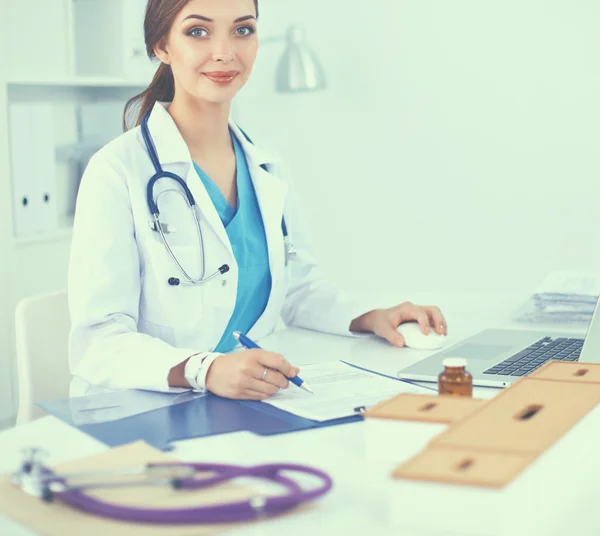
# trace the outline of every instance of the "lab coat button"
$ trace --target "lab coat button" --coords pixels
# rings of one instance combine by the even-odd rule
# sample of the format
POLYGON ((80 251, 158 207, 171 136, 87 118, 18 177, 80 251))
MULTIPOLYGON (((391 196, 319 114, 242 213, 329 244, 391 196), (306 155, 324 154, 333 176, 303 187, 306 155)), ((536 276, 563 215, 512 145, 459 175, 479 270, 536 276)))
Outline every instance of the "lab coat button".
POLYGON ((227 284, 227 280, 223 279, 225 280, 222 280, 222 286, 225 287, 226 287, 228 283, 227 284))

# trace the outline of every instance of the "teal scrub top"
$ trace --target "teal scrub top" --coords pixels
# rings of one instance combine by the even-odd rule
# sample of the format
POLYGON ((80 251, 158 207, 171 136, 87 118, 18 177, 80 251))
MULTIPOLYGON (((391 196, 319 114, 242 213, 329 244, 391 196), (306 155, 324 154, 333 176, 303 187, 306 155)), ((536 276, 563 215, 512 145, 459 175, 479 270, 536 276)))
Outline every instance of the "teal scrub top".
POLYGON ((225 199, 220 189, 195 162, 194 166, 214 205, 227 232, 238 267, 238 283, 235 307, 231 318, 220 341, 213 351, 217 352, 229 352, 238 344, 232 335, 233 330, 247 334, 265 310, 270 295, 272 283, 265 230, 261 213, 243 149, 235 136, 231 133, 236 159, 236 178, 238 194, 237 209, 233 208, 225 199))

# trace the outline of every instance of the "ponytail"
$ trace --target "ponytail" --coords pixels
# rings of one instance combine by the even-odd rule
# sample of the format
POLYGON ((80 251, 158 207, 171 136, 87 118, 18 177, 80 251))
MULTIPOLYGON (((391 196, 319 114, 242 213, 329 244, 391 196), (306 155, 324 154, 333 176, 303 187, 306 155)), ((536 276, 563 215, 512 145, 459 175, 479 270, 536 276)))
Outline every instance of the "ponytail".
POLYGON ((151 83, 146 90, 132 98, 126 103, 123 116, 123 127, 124 131, 128 131, 131 117, 135 118, 135 122, 134 126, 139 126, 144 115, 151 111, 156 102, 170 102, 173 100, 175 91, 174 86, 174 80, 171 67, 165 63, 161 63, 156 72, 151 83))

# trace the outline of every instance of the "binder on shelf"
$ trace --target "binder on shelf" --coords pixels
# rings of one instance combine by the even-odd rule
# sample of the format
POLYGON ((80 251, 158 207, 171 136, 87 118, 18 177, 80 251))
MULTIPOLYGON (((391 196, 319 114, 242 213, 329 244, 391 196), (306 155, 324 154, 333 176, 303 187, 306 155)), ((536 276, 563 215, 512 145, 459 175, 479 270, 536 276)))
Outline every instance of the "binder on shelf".
POLYGON ((31 142, 33 136, 32 121, 32 112, 31 105, 26 103, 14 103, 9 106, 11 173, 13 207, 14 235, 21 237, 29 236, 36 233, 36 224, 33 214, 33 191, 34 161, 32 157, 31 142))
POLYGON ((59 226, 57 206, 57 188, 54 123, 54 110, 51 103, 18 102, 10 104, 9 108, 11 161, 11 175, 13 198, 14 230, 15 237, 25 237, 55 231, 59 226))
POLYGON ((59 226, 57 203, 57 186, 54 127, 54 111, 51 104, 42 103, 30 104, 32 124, 31 157, 33 164, 33 189, 32 212, 35 223, 35 228, 38 233, 45 233, 55 231, 59 226))

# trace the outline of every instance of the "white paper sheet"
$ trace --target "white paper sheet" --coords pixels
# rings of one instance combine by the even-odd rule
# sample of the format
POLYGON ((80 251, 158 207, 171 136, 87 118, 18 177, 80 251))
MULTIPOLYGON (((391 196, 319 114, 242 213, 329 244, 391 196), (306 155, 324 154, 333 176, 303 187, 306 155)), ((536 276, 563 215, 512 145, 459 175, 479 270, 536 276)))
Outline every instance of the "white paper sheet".
POLYGON ((515 311, 513 318, 517 321, 522 321, 543 323, 547 322, 568 324, 573 323, 589 323, 593 314, 600 291, 600 273, 591 273, 567 271, 557 271, 550 273, 540 285, 534 294, 515 311))
POLYGON ((289 388, 281 391, 264 402, 299 416, 316 421, 323 421, 357 414, 356 408, 371 406, 400 393, 433 394, 431 390, 363 371, 339 361, 306 365, 301 366, 300 377, 313 388, 314 394, 309 393, 290 383, 289 388))

